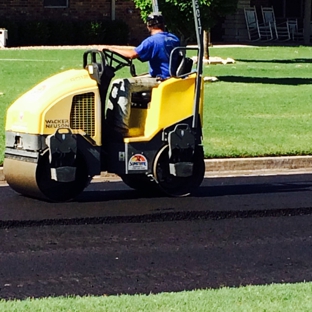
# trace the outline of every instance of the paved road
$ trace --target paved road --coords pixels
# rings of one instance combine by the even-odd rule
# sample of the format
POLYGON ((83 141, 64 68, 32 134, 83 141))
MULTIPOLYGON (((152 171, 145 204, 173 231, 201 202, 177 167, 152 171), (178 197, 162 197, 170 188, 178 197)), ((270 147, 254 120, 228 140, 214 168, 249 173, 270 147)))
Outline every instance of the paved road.
POLYGON ((92 294, 128 294, 188 290, 201 288, 279 282, 295 282, 312 280, 312 207, 311 203, 312 187, 312 175, 274 176, 206 179, 194 197, 184 198, 165 198, 142 197, 119 182, 104 182, 94 183, 73 203, 53 204, 25 198, 18 195, 5 185, 0 188, 0 233, 1 237, 0 256, 0 298, 18 298, 73 294, 79 295, 92 294))

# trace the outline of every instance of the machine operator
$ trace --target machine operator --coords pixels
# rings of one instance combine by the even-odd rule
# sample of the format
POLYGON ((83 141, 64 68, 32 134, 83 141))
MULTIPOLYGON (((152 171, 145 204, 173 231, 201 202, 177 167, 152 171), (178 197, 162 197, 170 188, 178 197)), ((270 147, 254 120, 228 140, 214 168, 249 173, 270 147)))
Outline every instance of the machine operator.
MULTIPOLYGON (((131 94, 134 92, 141 92, 145 90, 149 90, 164 80, 170 77, 169 60, 171 51, 176 47, 180 46, 180 40, 173 34, 165 31, 165 24, 163 16, 157 12, 149 15, 147 19, 147 26, 150 36, 143 40, 139 46, 131 49, 124 49, 105 45, 100 47, 120 54, 129 59, 138 59, 143 62, 149 61, 149 74, 133 78, 119 79, 113 81, 107 108, 110 116, 109 121, 115 130, 124 136, 127 136, 131 105, 131 94)), ((178 61, 173 60, 173 64, 178 61)))

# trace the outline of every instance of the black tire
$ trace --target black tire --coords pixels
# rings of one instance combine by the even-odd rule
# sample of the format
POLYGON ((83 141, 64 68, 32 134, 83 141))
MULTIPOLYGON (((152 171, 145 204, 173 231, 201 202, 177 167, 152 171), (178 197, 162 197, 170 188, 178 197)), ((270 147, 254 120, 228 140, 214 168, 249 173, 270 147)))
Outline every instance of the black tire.
POLYGON ((41 192, 49 201, 56 202, 60 202, 69 201, 73 199, 81 193, 84 189, 90 182, 92 178, 88 175, 88 171, 86 163, 83 157, 79 154, 77 155, 76 162, 76 179, 71 182, 59 182, 51 179, 50 166, 49 167, 48 151, 42 156, 40 156, 36 173, 36 178, 37 184, 41 192))
POLYGON ((202 182, 204 177, 205 171, 205 167, 203 149, 202 147, 198 146, 194 152, 192 160, 194 164, 193 171, 193 175, 188 177, 177 177, 169 173, 169 159, 168 152, 169 148, 167 144, 159 151, 155 159, 153 169, 153 173, 156 180, 160 189, 165 193, 171 196, 178 197, 188 196, 198 188, 202 182))

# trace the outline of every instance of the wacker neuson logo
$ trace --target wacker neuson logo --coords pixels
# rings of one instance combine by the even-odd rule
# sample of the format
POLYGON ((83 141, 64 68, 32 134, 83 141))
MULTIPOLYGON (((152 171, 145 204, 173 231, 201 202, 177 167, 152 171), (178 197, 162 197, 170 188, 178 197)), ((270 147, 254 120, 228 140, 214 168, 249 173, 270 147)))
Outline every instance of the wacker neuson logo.
POLYGON ((69 128, 69 120, 67 119, 55 119, 53 120, 45 120, 45 127, 48 128, 69 128))

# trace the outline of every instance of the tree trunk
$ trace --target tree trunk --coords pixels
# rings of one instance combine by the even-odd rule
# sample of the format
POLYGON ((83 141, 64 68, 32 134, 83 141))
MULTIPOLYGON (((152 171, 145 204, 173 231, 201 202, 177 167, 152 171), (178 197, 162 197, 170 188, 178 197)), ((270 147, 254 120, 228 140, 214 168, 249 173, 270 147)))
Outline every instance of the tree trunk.
POLYGON ((309 45, 310 41, 311 29, 311 0, 305 0, 305 6, 304 23, 304 43, 305 45, 309 45))
POLYGON ((204 59, 208 60, 210 55, 209 54, 209 47, 211 43, 210 40, 210 30, 204 30, 204 36, 203 40, 204 50, 204 59))

